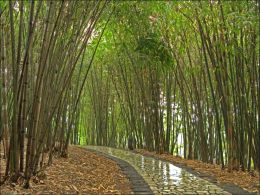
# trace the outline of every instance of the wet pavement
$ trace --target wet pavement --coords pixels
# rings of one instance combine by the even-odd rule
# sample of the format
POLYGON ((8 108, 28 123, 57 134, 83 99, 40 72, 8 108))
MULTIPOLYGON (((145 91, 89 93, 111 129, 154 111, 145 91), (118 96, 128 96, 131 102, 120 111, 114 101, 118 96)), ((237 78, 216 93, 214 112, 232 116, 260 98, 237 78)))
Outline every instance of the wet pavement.
POLYGON ((125 161, 134 167, 138 174, 142 176, 144 180, 149 186, 151 190, 154 194, 176 194, 180 195, 182 194, 186 195, 202 194, 232 194, 215 185, 208 181, 198 177, 181 168, 177 167, 170 163, 149 157, 123 150, 106 147, 98 146, 87 146, 86 148, 109 155, 113 157, 118 158, 125 161))

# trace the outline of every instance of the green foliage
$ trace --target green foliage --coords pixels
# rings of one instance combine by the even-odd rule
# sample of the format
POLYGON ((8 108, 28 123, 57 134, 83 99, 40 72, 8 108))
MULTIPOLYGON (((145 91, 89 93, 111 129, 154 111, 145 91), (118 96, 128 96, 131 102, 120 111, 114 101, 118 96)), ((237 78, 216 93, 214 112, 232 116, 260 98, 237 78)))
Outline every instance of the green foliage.
POLYGON ((158 39, 155 34, 151 34, 150 36, 146 37, 141 37, 138 39, 136 51, 151 57, 158 61, 162 62, 162 64, 167 64, 171 62, 171 56, 167 47, 164 42, 163 42, 159 40, 158 39))
MULTIPOLYGON (((188 145, 196 146, 196 150, 188 152, 196 154, 196 158, 206 161, 208 157, 221 159, 221 153, 231 153, 228 145, 234 138, 228 137, 226 121, 232 121, 230 125, 234 128, 234 133, 241 141, 245 135, 249 141, 252 134, 248 132, 244 133, 244 129, 248 129, 245 124, 249 124, 253 127, 257 126, 256 95, 257 69, 259 61, 256 57, 259 49, 259 18, 258 7, 254 1, 131 1, 113 1, 111 7, 115 8, 114 13, 100 43, 95 59, 94 65, 86 92, 84 114, 89 121, 80 121, 88 127, 86 136, 94 143, 99 139, 112 139, 113 146, 124 147, 127 136, 131 133, 141 140, 149 141, 151 151, 158 146, 155 136, 163 136, 159 139, 166 139, 167 130, 171 125, 170 140, 167 145, 177 152, 174 140, 180 133, 186 137, 188 145), (240 95, 238 91, 242 89, 246 91, 246 102, 240 95), (241 123, 250 116, 255 118, 250 121, 241 123), (214 150, 214 154, 209 152, 208 145, 214 150), (245 113, 243 107, 247 107, 248 113, 245 113), (172 109, 173 105, 179 109, 172 109)), ((96 36, 90 44, 90 50, 86 52, 87 60, 98 42, 96 36)), ((248 151, 250 146, 238 146, 248 151)), ((248 153, 246 160, 252 161, 248 153)), ((105 15, 100 24, 106 21, 105 15)), ((228 155, 222 154, 225 159, 228 155)), ((99 28, 95 30, 99 34, 99 28)), ((86 138, 83 134, 82 140, 86 138)), ((256 134, 256 129, 252 130, 256 134)))
POLYGON ((0 1, 0 9, 2 13, 7 7, 8 3, 8 1, 2 0, 0 0, 0 1))

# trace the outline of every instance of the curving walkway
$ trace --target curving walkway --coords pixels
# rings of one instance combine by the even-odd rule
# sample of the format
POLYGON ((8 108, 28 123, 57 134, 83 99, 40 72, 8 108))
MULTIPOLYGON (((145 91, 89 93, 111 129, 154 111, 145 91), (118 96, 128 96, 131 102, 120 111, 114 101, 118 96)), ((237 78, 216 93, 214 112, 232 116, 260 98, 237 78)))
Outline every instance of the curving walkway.
POLYGON ((123 150, 106 147, 98 146, 88 146, 85 148, 107 155, 111 156, 113 158, 118 158, 128 163, 133 166, 138 173, 142 176, 144 180, 148 185, 154 194, 183 194, 187 195, 201 194, 220 194, 225 195, 230 193, 224 190, 216 185, 211 183, 208 181, 198 177, 181 168, 177 167, 170 163, 149 157, 123 150))

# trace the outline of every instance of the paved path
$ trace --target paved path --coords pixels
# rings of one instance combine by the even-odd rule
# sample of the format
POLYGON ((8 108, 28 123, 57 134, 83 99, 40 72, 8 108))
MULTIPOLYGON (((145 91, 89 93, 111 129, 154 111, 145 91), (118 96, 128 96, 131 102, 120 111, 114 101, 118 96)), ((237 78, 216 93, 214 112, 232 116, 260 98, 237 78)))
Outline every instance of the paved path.
POLYGON ((128 151, 106 147, 98 146, 87 146, 86 148, 95 152, 103 155, 117 162, 123 171, 129 178, 133 185, 133 191, 137 194, 175 194, 179 195, 184 194, 184 195, 205 194, 217 194, 226 195, 231 194, 214 184, 193 174, 168 162, 134 153, 128 151), (135 170, 131 170, 132 166, 135 170), (141 179, 138 175, 141 175, 141 179))
POLYGON ((127 162, 125 161, 110 155, 93 149, 87 148, 87 150, 88 150, 97 154, 97 155, 101 155, 116 162, 118 164, 122 171, 128 178, 132 184, 132 190, 134 193, 135 194, 145 194, 149 195, 154 193, 153 192, 150 188, 146 181, 144 179, 136 170, 136 169, 127 162))

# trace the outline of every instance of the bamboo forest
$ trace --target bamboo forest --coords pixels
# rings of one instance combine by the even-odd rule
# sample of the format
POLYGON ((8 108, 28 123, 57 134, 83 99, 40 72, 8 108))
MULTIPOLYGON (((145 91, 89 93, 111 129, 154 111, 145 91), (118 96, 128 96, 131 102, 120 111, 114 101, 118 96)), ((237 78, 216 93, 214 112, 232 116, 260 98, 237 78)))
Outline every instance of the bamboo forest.
POLYGON ((0 194, 174 194, 178 195, 207 194, 239 194, 247 195, 260 193, 260 60, 260 4, 258 0, 178 0, 150 1, 138 0, 0 0, 0 184, 0 194))

